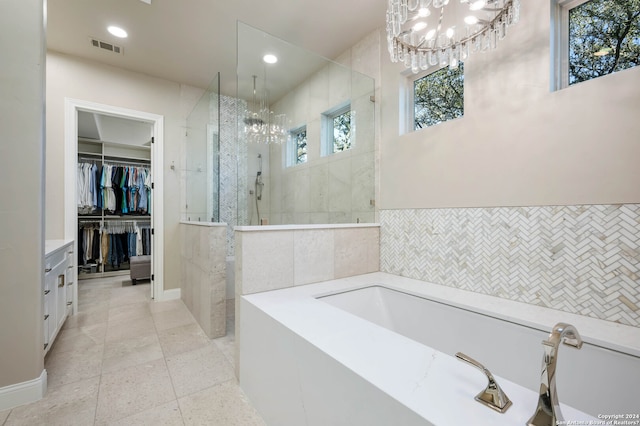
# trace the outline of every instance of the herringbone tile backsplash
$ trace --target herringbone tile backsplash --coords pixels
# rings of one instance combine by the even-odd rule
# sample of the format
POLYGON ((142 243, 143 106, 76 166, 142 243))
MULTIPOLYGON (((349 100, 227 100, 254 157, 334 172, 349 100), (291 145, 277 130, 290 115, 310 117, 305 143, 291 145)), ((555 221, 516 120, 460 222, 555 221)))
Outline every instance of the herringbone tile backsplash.
POLYGON ((640 327, 640 204, 610 205, 474 208, 380 210, 381 236, 381 270, 385 272, 582 315, 640 327))

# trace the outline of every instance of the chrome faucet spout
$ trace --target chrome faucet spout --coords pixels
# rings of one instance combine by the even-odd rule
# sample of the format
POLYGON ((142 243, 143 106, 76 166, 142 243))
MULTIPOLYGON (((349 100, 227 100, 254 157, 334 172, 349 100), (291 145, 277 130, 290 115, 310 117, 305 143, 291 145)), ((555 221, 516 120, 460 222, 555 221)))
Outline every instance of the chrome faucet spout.
POLYGON ((558 323, 554 327, 547 340, 542 342, 544 350, 538 404, 535 413, 527 422, 527 426, 555 426, 564 420, 560 410, 558 397, 556 388, 555 377, 558 349, 561 342, 567 345, 580 349, 582 346, 583 342, 578 332, 573 325, 562 323, 558 323))

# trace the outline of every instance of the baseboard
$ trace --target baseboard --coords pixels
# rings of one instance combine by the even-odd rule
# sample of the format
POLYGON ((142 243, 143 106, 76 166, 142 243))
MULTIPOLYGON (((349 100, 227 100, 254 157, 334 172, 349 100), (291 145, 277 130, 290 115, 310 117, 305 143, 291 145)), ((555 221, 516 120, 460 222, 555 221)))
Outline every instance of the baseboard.
POLYGON ((160 298, 160 301, 164 301, 180 299, 181 297, 181 289, 179 288, 174 288, 176 289, 163 290, 162 294, 160 298))
POLYGON ((47 373, 44 368, 42 372, 38 378, 24 382, 15 384, 0 388, 0 411, 9 409, 17 406, 26 404, 37 401, 43 398, 46 392, 47 386, 47 373))

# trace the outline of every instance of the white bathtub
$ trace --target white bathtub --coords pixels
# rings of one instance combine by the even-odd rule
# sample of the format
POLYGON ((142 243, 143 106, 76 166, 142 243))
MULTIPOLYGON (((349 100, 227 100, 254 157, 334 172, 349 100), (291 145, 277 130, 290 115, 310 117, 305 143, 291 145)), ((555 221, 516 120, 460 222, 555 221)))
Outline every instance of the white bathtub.
POLYGON ((640 381, 640 330, 633 328, 521 304, 380 273, 246 296, 241 300, 240 384, 267 422, 274 425, 457 425, 462 424, 523 425, 536 408, 542 353, 542 343, 555 323, 562 321, 575 325, 586 343, 580 351, 560 345, 556 382, 565 420, 598 422, 606 415, 638 413, 637 385, 640 381), (474 396, 486 386, 486 379, 481 372, 455 359, 452 354, 459 351, 469 354, 490 369, 514 405, 505 413, 499 414, 474 401, 474 396))

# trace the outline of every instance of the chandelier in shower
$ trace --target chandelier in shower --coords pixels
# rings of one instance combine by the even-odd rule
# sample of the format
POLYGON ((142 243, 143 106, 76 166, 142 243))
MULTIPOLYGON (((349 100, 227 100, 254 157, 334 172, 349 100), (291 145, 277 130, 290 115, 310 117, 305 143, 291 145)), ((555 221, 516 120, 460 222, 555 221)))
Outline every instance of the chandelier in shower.
POLYGON ((449 66, 454 69, 473 52, 491 50, 506 36, 508 27, 517 23, 519 19, 520 0, 388 0, 386 19, 386 27, 388 48, 392 62, 401 62, 414 73, 433 67, 449 66))
POLYGON ((252 103, 245 112, 245 116, 243 120, 245 126, 244 129, 248 142, 259 143, 274 143, 279 144, 284 142, 288 139, 289 133, 286 125, 287 120, 285 114, 276 114, 270 110, 266 88, 266 75, 262 93, 259 99, 256 84, 257 76, 253 74, 253 92, 252 103))

